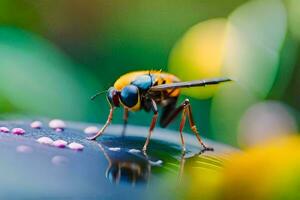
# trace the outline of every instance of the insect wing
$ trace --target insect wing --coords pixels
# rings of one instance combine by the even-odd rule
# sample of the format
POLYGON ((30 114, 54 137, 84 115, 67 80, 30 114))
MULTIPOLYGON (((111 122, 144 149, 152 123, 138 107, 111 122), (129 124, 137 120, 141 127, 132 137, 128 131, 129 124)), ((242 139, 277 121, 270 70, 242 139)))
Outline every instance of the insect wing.
POLYGON ((181 82, 166 84, 159 85, 151 87, 150 90, 153 91, 161 91, 169 89, 183 88, 196 87, 202 87, 208 85, 213 85, 218 84, 222 82, 232 81, 230 80, 232 79, 224 78, 216 78, 212 79, 198 80, 193 81, 181 82))

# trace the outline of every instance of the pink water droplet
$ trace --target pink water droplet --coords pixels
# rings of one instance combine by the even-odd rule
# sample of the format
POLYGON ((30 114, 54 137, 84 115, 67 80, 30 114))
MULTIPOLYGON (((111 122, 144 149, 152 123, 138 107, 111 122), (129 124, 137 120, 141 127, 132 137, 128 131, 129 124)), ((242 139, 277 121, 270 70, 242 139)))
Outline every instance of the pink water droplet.
POLYGON ((78 150, 79 151, 83 150, 84 146, 82 144, 74 142, 73 142, 69 144, 68 147, 73 150, 78 150))
POLYGON ((84 130, 84 133, 89 135, 96 134, 99 130, 99 128, 95 126, 88 126, 90 127, 86 127, 84 130))
POLYGON ((51 138, 47 137, 41 137, 36 140, 36 141, 42 144, 45 144, 50 145, 54 142, 53 141, 51 138))
POLYGON ((55 140, 52 144, 53 146, 61 148, 65 148, 67 146, 67 142, 63 140, 55 140))
POLYGON ((31 153, 33 151, 31 147, 29 146, 24 145, 20 145, 16 147, 16 151, 22 153, 31 153))
POLYGON ((68 158, 64 156, 57 155, 55 156, 51 159, 51 161, 53 164, 58 166, 65 165, 68 163, 68 158))
POLYGON ((25 134, 25 130, 21 128, 13 128, 11 131, 12 133, 17 135, 21 135, 25 134))
POLYGON ((58 132, 63 132, 64 129, 60 128, 56 128, 55 131, 58 132))
POLYGON ((64 129, 66 127, 65 122, 62 120, 58 119, 54 119, 49 122, 49 127, 55 129, 59 129, 57 128, 64 129))
POLYGON ((11 130, 6 127, 0 127, 0 132, 7 133, 11 132, 9 131, 11 130))
POLYGON ((40 129, 42 126, 42 122, 40 121, 34 121, 29 125, 33 128, 36 129, 40 129))

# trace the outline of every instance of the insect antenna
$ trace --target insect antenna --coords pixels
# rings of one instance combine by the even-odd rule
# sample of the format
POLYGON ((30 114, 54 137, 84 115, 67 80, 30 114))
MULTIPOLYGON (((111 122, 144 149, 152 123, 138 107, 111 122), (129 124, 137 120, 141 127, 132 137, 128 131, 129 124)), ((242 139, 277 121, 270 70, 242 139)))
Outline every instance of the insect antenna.
POLYGON ((103 90, 105 91, 101 91, 97 93, 91 97, 90 98, 92 101, 98 96, 107 92, 109 90, 103 90))

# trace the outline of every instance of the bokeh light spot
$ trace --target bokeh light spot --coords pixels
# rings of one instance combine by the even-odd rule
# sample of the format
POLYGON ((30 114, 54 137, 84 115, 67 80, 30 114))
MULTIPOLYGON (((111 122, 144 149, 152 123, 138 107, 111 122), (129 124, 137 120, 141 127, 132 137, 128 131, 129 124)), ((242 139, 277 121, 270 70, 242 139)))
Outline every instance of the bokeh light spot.
POLYGON ((235 80, 252 91, 257 95, 262 98, 266 97, 272 87, 278 70, 279 54, 285 38, 287 26, 286 19, 286 11, 283 5, 280 1, 251 1, 237 8, 229 17, 228 27, 225 47, 226 51, 223 71, 226 75, 235 80))
POLYGON ((240 122, 239 129, 239 142, 240 146, 245 147, 251 146, 263 143, 278 137, 282 137, 288 134, 295 133, 297 132, 297 124, 295 118, 285 105, 281 103, 274 101, 264 101, 256 104, 250 107, 242 117, 240 122))
MULTIPOLYGON (((226 31, 227 20, 221 18, 219 19, 214 19, 199 23, 193 27, 189 30, 187 32, 176 45, 172 51, 169 60, 169 71, 179 76, 183 80, 194 80, 217 77, 221 76, 221 68, 223 60, 224 48, 225 35, 226 31)), ((192 88, 187 90, 183 90, 183 93, 193 97, 202 99, 211 97, 214 93, 217 87, 218 86, 211 86, 208 88, 192 88)))

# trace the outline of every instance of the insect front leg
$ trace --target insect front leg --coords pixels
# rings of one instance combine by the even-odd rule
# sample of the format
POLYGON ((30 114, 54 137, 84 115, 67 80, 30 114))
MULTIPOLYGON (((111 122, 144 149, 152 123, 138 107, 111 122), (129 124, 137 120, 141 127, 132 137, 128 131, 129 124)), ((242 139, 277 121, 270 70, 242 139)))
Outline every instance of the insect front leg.
POLYGON ((128 108, 124 108, 123 119, 124 120, 122 133, 122 137, 126 136, 125 135, 126 130, 128 121, 129 113, 128 108))
POLYGON ((150 102, 151 104, 151 108, 154 114, 151 122, 148 135, 145 143, 143 147, 143 148, 144 153, 147 149, 148 143, 149 145, 150 138, 155 127, 158 116, 158 111, 156 103, 153 99, 149 100, 152 102, 150 102))
POLYGON ((99 136, 103 134, 105 130, 109 125, 111 122, 113 117, 113 113, 115 108, 112 106, 111 105, 109 116, 108 114, 108 118, 104 126, 99 130, 95 136, 89 137, 86 139, 92 140, 96 140, 99 136))

